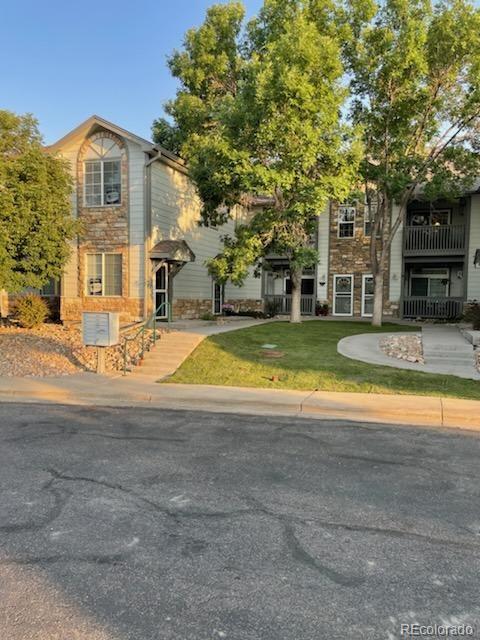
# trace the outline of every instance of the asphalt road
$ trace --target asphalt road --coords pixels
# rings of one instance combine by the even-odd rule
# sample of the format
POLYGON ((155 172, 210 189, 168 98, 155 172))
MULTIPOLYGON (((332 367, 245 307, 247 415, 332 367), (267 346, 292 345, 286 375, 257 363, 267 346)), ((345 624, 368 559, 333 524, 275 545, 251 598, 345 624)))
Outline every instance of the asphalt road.
POLYGON ((472 624, 478 629, 473 637, 480 637, 480 434, 285 418, 239 416, 178 411, 0 404, 0 639, 7 640, 364 640, 401 638, 400 624, 472 624))

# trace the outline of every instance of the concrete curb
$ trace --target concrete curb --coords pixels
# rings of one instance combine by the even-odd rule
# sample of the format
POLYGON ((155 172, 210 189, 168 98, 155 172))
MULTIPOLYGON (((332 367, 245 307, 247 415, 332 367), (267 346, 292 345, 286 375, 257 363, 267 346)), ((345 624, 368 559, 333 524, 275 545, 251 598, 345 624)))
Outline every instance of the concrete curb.
POLYGON ((401 425, 453 428, 480 431, 480 402, 467 400, 421 396, 292 391, 194 385, 160 384, 146 385, 145 391, 135 391, 127 388, 126 379, 115 379, 94 391, 85 389, 40 389, 34 392, 23 389, 0 389, 0 401, 55 403, 78 405, 90 405, 116 407, 137 406, 156 408, 210 411, 220 413, 233 413, 303 417, 313 419, 328 419, 401 425))

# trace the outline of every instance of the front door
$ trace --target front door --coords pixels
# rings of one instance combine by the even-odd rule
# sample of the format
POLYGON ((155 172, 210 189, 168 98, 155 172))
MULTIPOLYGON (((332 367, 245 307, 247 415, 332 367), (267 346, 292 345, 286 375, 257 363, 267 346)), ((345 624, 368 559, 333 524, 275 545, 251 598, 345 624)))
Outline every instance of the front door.
POLYGON ((168 264, 162 264, 155 273, 154 278, 154 302, 157 320, 163 320, 168 318, 168 264))
POLYGON ((339 316, 353 316, 353 275, 349 274, 347 275, 334 275, 334 289, 333 314, 339 316))
POLYGON ((213 312, 216 316, 222 313, 223 301, 223 289, 222 285, 215 281, 213 283, 213 312))

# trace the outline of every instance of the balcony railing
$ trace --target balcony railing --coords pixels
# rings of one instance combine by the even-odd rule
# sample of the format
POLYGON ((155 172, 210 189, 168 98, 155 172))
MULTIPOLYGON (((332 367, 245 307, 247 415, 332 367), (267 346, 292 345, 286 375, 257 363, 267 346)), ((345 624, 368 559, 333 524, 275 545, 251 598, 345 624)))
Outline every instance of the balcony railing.
POLYGON ((465 225, 443 225, 441 226, 409 226, 405 227, 404 238, 404 255, 451 255, 465 252, 465 225))
MULTIPOLYGON (((270 302, 275 304, 277 308, 277 313, 282 314, 289 314, 291 311, 291 295, 265 295, 265 301, 266 303, 270 302)), ((301 315, 313 315, 315 311, 315 296, 301 296, 301 315)))
POLYGON ((442 319, 451 320, 457 319, 462 315, 463 309, 463 298, 449 297, 444 298, 424 297, 403 298, 403 317, 410 318, 442 319))

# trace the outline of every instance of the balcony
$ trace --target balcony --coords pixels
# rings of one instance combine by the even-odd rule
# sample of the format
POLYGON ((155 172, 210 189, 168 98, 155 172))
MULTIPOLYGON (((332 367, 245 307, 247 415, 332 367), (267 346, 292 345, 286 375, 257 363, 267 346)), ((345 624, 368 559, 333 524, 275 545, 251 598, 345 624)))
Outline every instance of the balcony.
POLYGON ((465 225, 444 225, 440 226, 409 226, 405 227, 404 236, 404 256, 431 256, 435 255, 439 256, 456 255, 465 253, 466 243, 465 225))
MULTIPOLYGON (((291 310, 291 295, 264 295, 265 303, 274 303, 278 309, 276 313, 283 314, 290 314, 291 310)), ((309 296, 301 295, 301 315, 313 315, 315 311, 315 296, 309 296)))
POLYGON ((456 319, 462 315, 464 302, 463 298, 449 297, 412 297, 403 299, 403 318, 410 318, 441 319, 452 320, 456 319))

